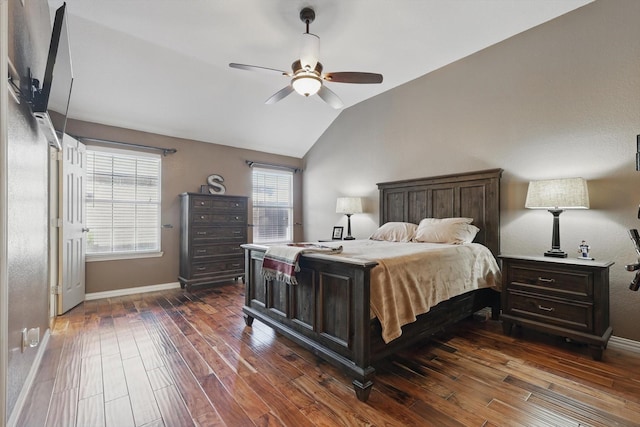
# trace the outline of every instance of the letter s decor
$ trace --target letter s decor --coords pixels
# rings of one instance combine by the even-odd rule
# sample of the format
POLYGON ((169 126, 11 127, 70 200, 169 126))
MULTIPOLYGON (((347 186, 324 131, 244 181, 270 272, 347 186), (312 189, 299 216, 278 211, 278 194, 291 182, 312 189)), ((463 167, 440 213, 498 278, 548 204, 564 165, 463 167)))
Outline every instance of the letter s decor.
POLYGON ((207 182, 209 186, 209 194, 225 194, 226 190, 225 186, 221 183, 225 181, 222 176, 216 174, 212 174, 207 177, 207 182))

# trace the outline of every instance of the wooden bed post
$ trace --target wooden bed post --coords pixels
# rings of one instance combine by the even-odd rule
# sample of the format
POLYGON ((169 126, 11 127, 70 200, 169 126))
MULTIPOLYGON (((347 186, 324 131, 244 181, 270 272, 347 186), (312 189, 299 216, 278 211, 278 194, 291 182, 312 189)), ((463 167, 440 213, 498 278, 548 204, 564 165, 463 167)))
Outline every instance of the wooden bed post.
POLYGON ((370 269, 358 270, 354 278, 354 291, 353 299, 355 307, 354 310, 354 346, 353 350, 354 358, 354 362, 361 372, 354 379, 352 383, 357 397, 361 402, 366 402, 370 394, 375 374, 375 370, 371 365, 370 302, 370 269))

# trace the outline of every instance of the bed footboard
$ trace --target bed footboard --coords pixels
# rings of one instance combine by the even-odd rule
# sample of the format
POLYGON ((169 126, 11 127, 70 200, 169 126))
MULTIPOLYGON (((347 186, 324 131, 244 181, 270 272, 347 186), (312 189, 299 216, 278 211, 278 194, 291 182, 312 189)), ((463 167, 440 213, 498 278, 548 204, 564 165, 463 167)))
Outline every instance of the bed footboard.
POLYGON ((370 324, 370 270, 378 263, 372 262, 346 262, 316 258, 312 254, 300 258, 300 272, 296 274, 298 285, 290 285, 277 280, 265 281, 260 269, 267 248, 255 245, 242 245, 245 251, 246 290, 243 311, 247 325, 251 326, 253 319, 258 319, 331 364, 343 370, 353 378, 353 386, 359 400, 367 401, 372 386, 375 370, 371 365, 370 324))

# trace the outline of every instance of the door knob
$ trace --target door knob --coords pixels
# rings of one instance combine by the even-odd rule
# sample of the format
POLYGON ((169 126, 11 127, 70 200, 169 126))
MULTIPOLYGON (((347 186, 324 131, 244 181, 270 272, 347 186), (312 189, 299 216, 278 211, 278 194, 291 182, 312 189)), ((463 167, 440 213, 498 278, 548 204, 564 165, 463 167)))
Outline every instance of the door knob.
POLYGON ((89 228, 83 227, 82 230, 82 232, 89 232, 90 230, 89 228))

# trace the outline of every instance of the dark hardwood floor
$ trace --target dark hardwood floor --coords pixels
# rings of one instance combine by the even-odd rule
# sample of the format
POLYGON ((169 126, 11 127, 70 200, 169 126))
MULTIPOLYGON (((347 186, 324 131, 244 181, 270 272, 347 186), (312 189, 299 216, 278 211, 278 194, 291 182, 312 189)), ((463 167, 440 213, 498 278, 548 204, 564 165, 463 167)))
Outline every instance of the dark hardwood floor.
POLYGON ((607 426, 640 426, 640 355, 610 348, 605 351, 602 362, 592 361, 585 346, 522 330, 514 337, 503 336, 499 322, 467 320, 422 345, 395 356, 378 368, 374 387, 367 403, 357 401, 349 378, 257 320, 249 329, 242 318, 243 284, 232 284, 218 287, 194 287, 191 294, 173 290, 85 302, 57 320, 31 393, 19 420, 21 426, 289 426, 607 426))

